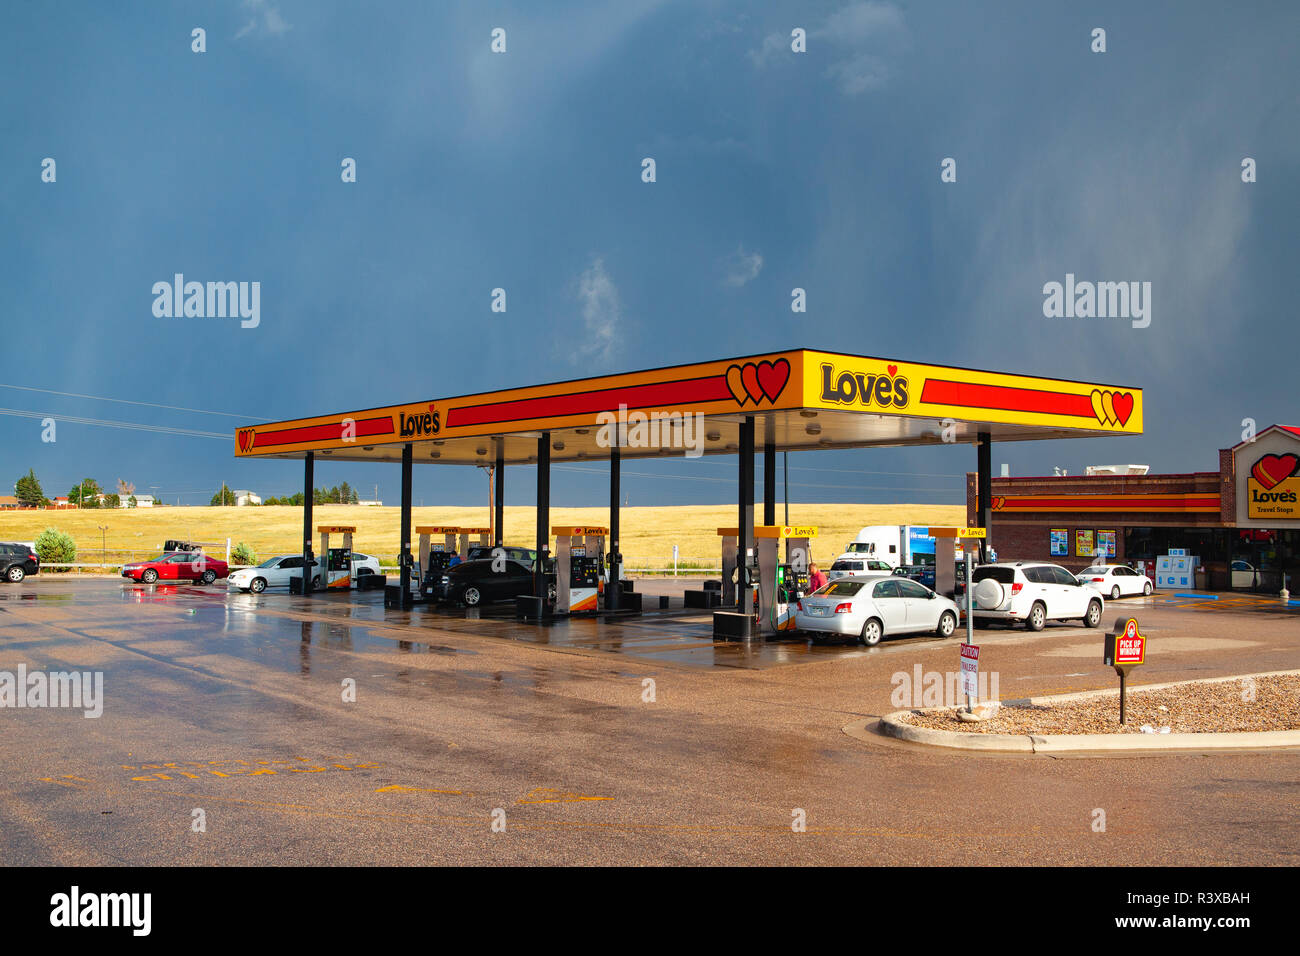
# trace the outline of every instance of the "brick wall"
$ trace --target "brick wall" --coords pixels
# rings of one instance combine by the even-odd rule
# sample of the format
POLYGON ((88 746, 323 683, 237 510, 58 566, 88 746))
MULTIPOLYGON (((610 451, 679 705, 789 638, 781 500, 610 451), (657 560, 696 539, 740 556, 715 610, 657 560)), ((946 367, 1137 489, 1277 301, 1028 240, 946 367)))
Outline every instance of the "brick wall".
MULTIPOLYGON (((1228 483, 1225 487, 1223 473, 1131 476, 1044 476, 1020 478, 992 478, 993 496, 1095 494, 1225 494, 1232 492, 1232 500, 1217 513, 1071 512, 1024 514, 993 513, 990 538, 1000 560, 1038 560, 1054 562, 1075 571, 1091 564, 1091 558, 1075 556, 1075 530, 1115 530, 1117 554, 1113 561, 1126 561, 1124 534, 1127 527, 1222 527, 1235 521, 1235 493, 1231 474, 1231 453, 1227 453, 1228 483), (1051 555, 1051 529, 1068 529, 1070 554, 1064 557, 1051 555)), ((976 474, 967 473, 967 514, 969 526, 977 523, 976 474)), ((1221 468, 1225 452, 1220 452, 1221 468)))

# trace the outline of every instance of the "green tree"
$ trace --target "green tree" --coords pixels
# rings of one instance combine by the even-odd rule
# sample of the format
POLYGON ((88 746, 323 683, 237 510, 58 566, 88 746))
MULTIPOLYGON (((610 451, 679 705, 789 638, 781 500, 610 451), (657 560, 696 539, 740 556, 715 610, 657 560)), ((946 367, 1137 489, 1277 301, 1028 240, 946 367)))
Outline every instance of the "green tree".
POLYGON ((69 492, 69 502, 78 504, 84 508, 99 508, 99 501, 97 496, 103 492, 97 482, 89 478, 85 478, 69 492))
POLYGON ((255 565, 257 562, 256 554, 253 548, 245 542, 240 542, 233 547, 231 554, 231 559, 234 564, 255 565))
POLYGON ((15 486, 15 494, 21 504, 27 507, 44 507, 49 503, 33 470, 29 469, 28 475, 19 478, 15 486))
MULTIPOLYGON (((37 537, 34 543, 36 552, 43 564, 56 563, 73 563, 76 559, 76 548, 75 543, 71 536, 52 527, 47 527, 37 537)), ((70 569, 57 569, 63 572, 70 569)))
POLYGON ((210 506, 234 506, 236 502, 234 493, 223 483, 220 490, 214 495, 210 501, 210 506))

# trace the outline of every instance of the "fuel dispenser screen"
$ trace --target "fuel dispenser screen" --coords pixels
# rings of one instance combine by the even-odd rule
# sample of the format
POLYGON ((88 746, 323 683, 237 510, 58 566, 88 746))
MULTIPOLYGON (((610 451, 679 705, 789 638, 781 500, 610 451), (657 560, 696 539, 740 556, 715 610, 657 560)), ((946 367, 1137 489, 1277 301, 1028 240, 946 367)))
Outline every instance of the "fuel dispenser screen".
POLYGON ((328 571, 341 571, 350 570, 350 554, 348 550, 344 548, 330 548, 328 556, 328 571))
POLYGON ((779 565, 777 569, 776 582, 776 603, 787 604, 793 603, 808 593, 810 588, 809 574, 805 571, 797 571, 790 565, 779 565))
POLYGON ((576 550, 571 553, 570 566, 570 588, 598 588, 601 571, 600 559, 595 556, 586 556, 585 551, 576 550))

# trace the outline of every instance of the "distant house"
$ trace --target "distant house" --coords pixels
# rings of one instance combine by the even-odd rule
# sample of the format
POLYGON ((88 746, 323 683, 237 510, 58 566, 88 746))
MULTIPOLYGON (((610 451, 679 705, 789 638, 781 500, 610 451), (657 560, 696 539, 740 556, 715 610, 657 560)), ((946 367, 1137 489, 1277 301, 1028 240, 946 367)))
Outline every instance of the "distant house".
POLYGON ((10 496, 0 496, 0 509, 6 510, 19 508, 21 506, 19 501, 16 497, 10 496))
POLYGON ((135 503, 134 507, 141 508, 151 508, 155 506, 156 502, 155 496, 139 494, 137 495, 128 495, 121 498, 121 507, 125 508, 132 507, 130 500, 133 496, 135 499, 135 503))
POLYGON ((382 507, 382 500, 358 500, 357 504, 361 506, 382 507))
POLYGON ((234 493, 236 506, 262 505, 262 500, 259 496, 248 490, 235 490, 234 493))
POLYGON ((50 500, 51 502, 50 507, 56 509, 68 509, 76 507, 66 496, 60 496, 50 500))

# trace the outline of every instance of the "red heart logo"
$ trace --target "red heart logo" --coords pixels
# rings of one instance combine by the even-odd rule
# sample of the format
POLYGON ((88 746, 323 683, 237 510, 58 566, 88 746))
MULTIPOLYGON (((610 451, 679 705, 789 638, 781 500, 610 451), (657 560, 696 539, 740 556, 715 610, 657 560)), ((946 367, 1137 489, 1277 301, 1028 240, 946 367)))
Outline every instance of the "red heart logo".
POLYGON ((1112 396, 1112 406, 1115 417, 1121 426, 1125 426, 1132 413, 1134 405, 1134 398, 1132 394, 1127 392, 1114 392, 1112 396))
POLYGON ((238 446, 241 451, 246 452, 252 448, 255 438, 255 433, 253 429, 240 429, 237 434, 238 446))
POLYGON ((763 392, 771 402, 775 402, 784 389, 788 381, 790 372, 790 364, 786 359, 782 358, 773 363, 765 360, 758 365, 756 372, 758 381, 763 392))
POLYGON ((892 377, 896 375, 898 367, 896 364, 887 365, 887 369, 888 375, 892 377))
POLYGON ((1272 488, 1295 473, 1300 463, 1300 459, 1295 454, 1275 455, 1270 454, 1261 457, 1251 469, 1251 474, 1266 490, 1272 488))
POLYGON ((995 511, 999 511, 1003 509, 1007 498, 1000 496, 992 498, 992 509, 995 511))
POLYGON ((742 367, 742 383, 748 396, 757 404, 763 399, 763 391, 759 382, 756 365, 748 363, 742 367))
POLYGON ((745 394, 742 369, 739 366, 733 365, 728 368, 726 375, 726 380, 729 390, 737 402, 743 407, 748 400, 748 396, 745 394))

